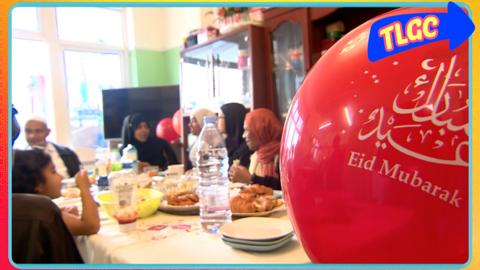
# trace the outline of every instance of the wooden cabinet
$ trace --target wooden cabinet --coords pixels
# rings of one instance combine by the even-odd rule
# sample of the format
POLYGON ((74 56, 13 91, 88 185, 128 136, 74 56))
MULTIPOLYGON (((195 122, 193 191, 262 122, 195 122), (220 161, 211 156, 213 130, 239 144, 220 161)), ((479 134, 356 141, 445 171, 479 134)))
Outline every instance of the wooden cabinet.
POLYGON ((272 8, 264 10, 264 25, 268 32, 267 39, 268 52, 266 60, 269 72, 267 85, 271 92, 273 101, 272 108, 282 120, 286 117, 291 101, 302 82, 306 74, 321 56, 336 40, 327 36, 326 27, 340 21, 344 28, 344 34, 348 32, 369 19, 392 9, 390 8, 332 8, 272 8))
MULTIPOLYGON (((189 114, 199 108, 206 108, 216 111, 225 103, 234 102, 243 103, 247 108, 252 109, 262 107, 271 107, 272 102, 266 86, 266 66, 265 57, 267 48, 264 27, 253 26, 244 26, 204 43, 182 50, 180 57, 180 98, 181 108, 184 119, 182 142, 184 146, 189 145, 188 132, 189 114)), ((186 147, 184 147, 182 158, 184 163, 187 163, 186 147)))
POLYGON ((308 8, 294 8, 282 9, 270 9, 265 12, 265 26, 269 33, 267 37, 267 43, 270 50, 267 59, 270 80, 269 87, 273 95, 273 108, 283 120, 285 117, 296 90, 300 85, 303 80, 310 65, 310 61, 309 57, 310 53, 309 37, 310 27, 308 12, 308 8))

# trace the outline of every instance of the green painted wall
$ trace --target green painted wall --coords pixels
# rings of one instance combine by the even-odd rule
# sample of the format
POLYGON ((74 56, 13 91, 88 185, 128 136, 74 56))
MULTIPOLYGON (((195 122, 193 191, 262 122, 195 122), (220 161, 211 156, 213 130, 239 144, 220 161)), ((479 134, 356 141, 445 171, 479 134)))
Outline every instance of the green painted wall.
POLYGON ((130 51, 130 65, 132 86, 136 87, 171 84, 179 84, 179 62, 180 58, 179 56, 180 48, 175 48, 164 51, 142 50, 136 50, 130 51))
POLYGON ((168 78, 169 84, 179 84, 179 78, 180 66, 179 68, 180 60, 180 47, 168 50, 163 52, 164 56, 165 63, 168 68, 168 78))
POLYGON ((130 68, 130 77, 131 86, 136 87, 140 86, 139 85, 138 71, 137 58, 137 52, 135 51, 131 51, 129 52, 130 68))

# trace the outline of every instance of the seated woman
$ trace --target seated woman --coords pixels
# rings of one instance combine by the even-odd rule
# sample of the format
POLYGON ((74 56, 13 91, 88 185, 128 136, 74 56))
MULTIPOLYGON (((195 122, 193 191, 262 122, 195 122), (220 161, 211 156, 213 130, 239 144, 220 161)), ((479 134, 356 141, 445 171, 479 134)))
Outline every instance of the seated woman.
POLYGON ((171 164, 178 164, 178 161, 174 151, 168 142, 160 138, 152 136, 150 130, 151 130, 147 120, 144 116, 138 113, 136 113, 125 117, 122 128, 123 149, 129 144, 130 144, 136 147, 138 155, 139 167, 139 172, 144 167, 152 165, 159 166, 160 170, 165 170, 171 164))
POLYGON ((249 148, 253 151, 255 151, 251 158, 249 169, 241 165, 233 164, 229 171, 229 177, 234 182, 261 184, 278 190, 281 189, 279 170, 279 157, 280 143, 282 132, 282 124, 270 110, 261 108, 254 110, 246 115, 244 127, 245 131, 243 135, 249 148))
POLYGON ((253 153, 248 147, 243 137, 245 116, 248 111, 242 104, 236 103, 228 103, 221 106, 218 116, 218 129, 225 137, 226 147, 228 151, 229 165, 230 167, 235 160, 238 160, 239 164, 245 167, 249 167, 250 161, 250 157, 253 153))
MULTIPOLYGON (((191 113, 189 126, 192 134, 196 136, 198 136, 203 128, 204 124, 203 120, 205 116, 215 116, 215 113, 207 109, 202 108, 196 110, 191 113)), ((188 169, 192 168, 192 166, 196 166, 195 162, 196 158, 195 156, 196 154, 196 146, 195 148, 196 140, 195 142, 192 146, 189 151, 189 155, 190 163, 192 164, 187 164, 188 169)))
MULTIPOLYGON (((14 158, 12 176, 12 193, 28 193, 44 195, 53 199, 61 196, 61 182, 62 178, 56 171, 50 156, 40 149, 32 150, 16 150, 14 158)), ((89 235, 97 233, 100 227, 99 213, 95 202, 90 193, 90 183, 86 172, 78 172, 75 178, 76 183, 79 190, 82 203, 82 214, 78 215, 78 210, 74 208, 63 209, 62 213, 62 217, 67 227, 72 235, 89 235)))
POLYGON ((203 128, 204 122, 203 120, 205 116, 215 116, 215 113, 207 109, 202 108, 196 110, 191 113, 190 117, 190 121, 189 125, 192 133, 193 135, 198 136, 203 128))

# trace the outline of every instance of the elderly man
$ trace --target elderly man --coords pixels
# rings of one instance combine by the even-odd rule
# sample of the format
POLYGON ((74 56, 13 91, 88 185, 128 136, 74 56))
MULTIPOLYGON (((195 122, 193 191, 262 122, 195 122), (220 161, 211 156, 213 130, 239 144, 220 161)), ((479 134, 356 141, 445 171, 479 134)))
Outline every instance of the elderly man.
POLYGON ((80 162, 78 156, 73 151, 66 147, 49 142, 46 139, 50 133, 50 131, 44 119, 40 118, 31 118, 26 122, 25 129, 25 136, 30 148, 42 148, 48 153, 49 153, 55 166, 57 172, 65 178, 73 177, 80 169, 80 162))

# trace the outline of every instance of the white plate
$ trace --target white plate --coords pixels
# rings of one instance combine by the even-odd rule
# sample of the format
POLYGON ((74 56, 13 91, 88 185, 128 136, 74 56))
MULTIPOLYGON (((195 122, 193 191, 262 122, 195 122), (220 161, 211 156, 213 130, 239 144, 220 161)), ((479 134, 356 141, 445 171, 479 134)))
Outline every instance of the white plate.
POLYGON ((263 217, 268 216, 273 213, 282 211, 286 210, 285 206, 283 203, 282 205, 275 207, 271 210, 269 211, 250 213, 236 213, 232 212, 232 216, 235 217, 241 218, 242 217, 263 217))
POLYGON ((249 218, 239 219, 230 223, 223 225, 220 229, 221 234, 228 237, 241 239, 248 240, 264 240, 273 239, 285 236, 293 231, 290 221, 283 219, 263 217, 247 217, 249 218))
POLYGON ((166 200, 165 200, 160 203, 160 204, 158 209, 163 212, 180 215, 198 215, 199 211, 199 206, 198 204, 189 206, 181 206, 169 205, 166 200))
POLYGON ((225 236, 222 236, 222 240, 228 242, 239 244, 249 245, 264 246, 269 246, 277 244, 293 237, 293 232, 291 233, 279 238, 268 240, 249 240, 234 238, 229 237, 225 236))
POLYGON ((229 182, 229 188, 232 189, 240 189, 246 186, 246 184, 237 182, 229 182))
POLYGON ((290 238, 286 238, 274 244, 270 245, 260 245, 244 244, 228 241, 222 238, 223 242, 228 245, 234 248, 251 251, 256 251, 263 252, 275 250, 281 247, 290 242, 290 238))

